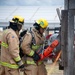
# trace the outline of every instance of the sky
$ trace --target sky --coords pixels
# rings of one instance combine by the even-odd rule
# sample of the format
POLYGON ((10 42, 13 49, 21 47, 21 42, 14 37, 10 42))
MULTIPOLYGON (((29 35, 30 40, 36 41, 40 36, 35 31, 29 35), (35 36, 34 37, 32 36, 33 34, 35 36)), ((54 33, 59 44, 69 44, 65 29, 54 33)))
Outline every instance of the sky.
POLYGON ((64 4, 64 0, 0 0, 0 6, 63 6, 64 4))

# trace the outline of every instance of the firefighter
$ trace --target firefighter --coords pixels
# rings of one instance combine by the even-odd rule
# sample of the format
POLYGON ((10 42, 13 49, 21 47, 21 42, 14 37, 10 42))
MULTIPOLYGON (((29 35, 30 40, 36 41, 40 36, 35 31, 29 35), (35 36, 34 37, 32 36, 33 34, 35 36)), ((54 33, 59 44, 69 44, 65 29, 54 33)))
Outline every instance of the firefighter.
POLYGON ((43 19, 36 20, 36 21, 33 25, 33 29, 32 27, 31 32, 27 32, 27 34, 25 34, 23 41, 21 45, 21 47, 23 51, 23 53, 27 56, 23 57, 25 58, 25 72, 24 70, 25 74, 26 75, 47 75, 47 72, 43 61, 36 62, 40 59, 40 57, 37 53, 36 51, 39 50, 40 47, 43 47, 44 39, 45 41, 43 34, 48 25, 48 24, 47 20, 46 20, 42 18, 43 19))
POLYGON ((9 23, 8 29, 4 30, 2 37, 1 48, 1 59, 0 64, 1 66, 0 75, 20 75, 19 70, 19 69, 22 70, 24 69, 24 65, 19 55, 19 38, 18 40, 19 33, 20 29, 21 31, 22 26, 24 23, 24 18, 23 18, 20 16, 14 16, 13 18, 9 23))

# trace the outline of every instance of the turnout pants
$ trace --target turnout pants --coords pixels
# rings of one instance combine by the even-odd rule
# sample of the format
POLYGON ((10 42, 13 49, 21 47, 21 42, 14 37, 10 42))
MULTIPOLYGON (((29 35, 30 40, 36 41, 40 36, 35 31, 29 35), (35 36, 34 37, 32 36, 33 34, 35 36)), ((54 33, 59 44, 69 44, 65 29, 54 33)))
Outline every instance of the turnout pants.
POLYGON ((40 64, 42 65, 29 65, 25 66, 25 68, 24 75, 47 75, 47 72, 44 64, 40 64))
POLYGON ((18 69, 11 69, 7 67, 1 66, 0 75, 20 75, 20 73, 18 69))

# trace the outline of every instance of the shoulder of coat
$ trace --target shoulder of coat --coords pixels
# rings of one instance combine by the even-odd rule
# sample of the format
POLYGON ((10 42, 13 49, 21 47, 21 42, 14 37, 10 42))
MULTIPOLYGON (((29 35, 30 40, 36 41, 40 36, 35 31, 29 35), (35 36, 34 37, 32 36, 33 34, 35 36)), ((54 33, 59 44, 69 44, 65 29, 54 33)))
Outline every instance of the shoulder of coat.
POLYGON ((29 37, 33 37, 32 36, 30 32, 27 32, 25 36, 29 37))
POLYGON ((7 35, 12 36, 12 38, 15 37, 17 37, 16 33, 12 30, 11 29, 7 29, 3 32, 7 35))

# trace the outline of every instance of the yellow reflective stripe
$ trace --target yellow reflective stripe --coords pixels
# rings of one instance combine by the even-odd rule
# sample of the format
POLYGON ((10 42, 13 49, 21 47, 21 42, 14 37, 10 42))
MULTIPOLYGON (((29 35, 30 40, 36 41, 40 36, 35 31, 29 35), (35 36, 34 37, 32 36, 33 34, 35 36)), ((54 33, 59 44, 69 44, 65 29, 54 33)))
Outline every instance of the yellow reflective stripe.
POLYGON ((34 52, 32 49, 31 52, 27 55, 32 56, 33 56, 34 52))
MULTIPOLYGON (((7 44, 3 42, 1 42, 1 46, 6 47, 4 48, 8 48, 8 44, 7 44)), ((9 30, 4 30, 4 33, 7 33, 8 31, 9 30)))
POLYGON ((26 61, 26 64, 32 64, 36 65, 37 64, 33 61, 26 61))
POLYGON ((35 50, 36 50, 41 46, 39 45, 32 45, 32 49, 35 50))
POLYGON ((39 64, 38 65, 42 64, 44 62, 41 61, 37 63, 39 64))
POLYGON ((18 69, 20 67, 18 65, 14 65, 4 62, 0 61, 0 65, 8 67, 14 69, 18 69))
POLYGON ((6 48, 8 48, 8 44, 7 44, 3 42, 2 41, 1 46, 2 46, 6 48))
POLYGON ((13 59, 16 61, 16 62, 21 60, 20 56, 19 56, 13 59))
MULTIPOLYGON (((31 61, 27 60, 26 63, 27 64, 32 64, 36 65, 37 64, 33 61, 31 61)), ((43 63, 41 60, 40 62, 36 63, 39 65, 43 63)))
POLYGON ((7 33, 8 31, 9 30, 4 30, 4 33, 7 33))

